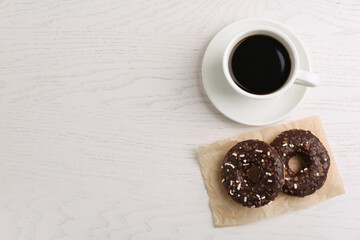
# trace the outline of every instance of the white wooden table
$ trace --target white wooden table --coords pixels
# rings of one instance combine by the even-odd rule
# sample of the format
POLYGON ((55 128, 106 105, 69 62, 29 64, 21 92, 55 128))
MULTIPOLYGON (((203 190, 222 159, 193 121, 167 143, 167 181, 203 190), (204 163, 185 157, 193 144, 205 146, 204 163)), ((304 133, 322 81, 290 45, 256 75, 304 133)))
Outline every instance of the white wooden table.
POLYGON ((360 130, 360 4, 359 0, 345 1, 189 1, 154 0, 150 1, 119 1, 83 0, 79 1, 31 0, 1 0, 0 5, 0 239, 34 239, 38 240, 63 239, 282 239, 360 239, 360 130), (207 45, 216 32, 228 24, 249 17, 262 17, 282 22, 299 35, 311 55, 314 71, 321 75, 321 86, 308 91, 305 101, 298 110, 284 121, 289 121, 313 115, 321 116, 345 183, 347 193, 313 207, 243 226, 219 228, 213 226, 211 213, 197 158, 197 146, 256 129, 233 122, 219 113, 209 101, 202 86, 200 73, 202 57, 207 45))

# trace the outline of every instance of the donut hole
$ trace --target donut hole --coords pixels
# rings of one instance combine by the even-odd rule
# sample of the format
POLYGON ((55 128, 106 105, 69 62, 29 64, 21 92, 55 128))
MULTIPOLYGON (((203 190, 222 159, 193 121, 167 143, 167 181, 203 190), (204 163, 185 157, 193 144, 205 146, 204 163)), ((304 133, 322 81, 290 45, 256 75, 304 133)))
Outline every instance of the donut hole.
POLYGON ((247 173, 247 177, 250 178, 248 179, 255 183, 260 181, 260 170, 258 166, 253 165, 253 166, 250 167, 247 173))
POLYGON ((305 167, 305 162, 303 154, 297 153, 294 157, 290 158, 289 162, 288 163, 289 168, 294 172, 298 172, 305 167))

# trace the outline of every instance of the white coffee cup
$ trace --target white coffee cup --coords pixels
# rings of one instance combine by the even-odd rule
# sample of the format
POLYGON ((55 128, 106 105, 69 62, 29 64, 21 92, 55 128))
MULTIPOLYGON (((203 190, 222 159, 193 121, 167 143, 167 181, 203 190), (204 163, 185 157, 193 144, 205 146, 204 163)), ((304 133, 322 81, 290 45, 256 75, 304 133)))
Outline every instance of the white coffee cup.
POLYGON ((286 35, 279 31, 273 28, 269 27, 254 26, 248 28, 241 32, 235 35, 229 42, 226 47, 223 55, 222 64, 224 74, 227 81, 232 88, 238 93, 251 98, 256 99, 267 99, 275 97, 280 95, 290 88, 293 84, 297 84, 302 85, 308 87, 316 87, 319 83, 319 76, 311 72, 309 72, 299 69, 299 58, 297 50, 293 43, 286 35), (254 35, 263 35, 268 36, 275 39, 281 43, 286 49, 289 55, 291 63, 291 67, 289 75, 285 83, 278 89, 274 92, 267 94, 259 95, 261 94, 254 94, 246 91, 241 88, 235 83, 230 71, 229 61, 233 50, 236 45, 242 40, 248 37, 254 35))

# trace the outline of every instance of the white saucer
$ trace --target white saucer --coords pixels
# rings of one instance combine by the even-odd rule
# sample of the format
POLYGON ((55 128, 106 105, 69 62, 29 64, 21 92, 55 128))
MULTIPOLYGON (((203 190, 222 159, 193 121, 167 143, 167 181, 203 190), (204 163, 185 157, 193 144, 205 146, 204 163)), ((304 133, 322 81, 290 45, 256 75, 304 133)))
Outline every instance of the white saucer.
POLYGON ((235 121, 243 124, 257 126, 272 124, 283 119, 293 112, 299 105, 303 99, 308 88, 295 84, 291 87, 283 94, 275 98, 264 100, 257 100, 246 97, 239 94, 229 86, 223 73, 221 61, 226 45, 234 35, 243 29, 250 26, 255 25, 269 26, 275 28, 288 36, 293 42, 297 49, 300 61, 299 67, 303 70, 311 71, 310 60, 305 48, 301 41, 297 38, 295 34, 282 25, 272 21, 261 19, 249 19, 236 22, 229 25, 216 34, 208 46, 203 59, 202 68, 202 79, 205 90, 210 100, 213 104, 222 114, 235 121))

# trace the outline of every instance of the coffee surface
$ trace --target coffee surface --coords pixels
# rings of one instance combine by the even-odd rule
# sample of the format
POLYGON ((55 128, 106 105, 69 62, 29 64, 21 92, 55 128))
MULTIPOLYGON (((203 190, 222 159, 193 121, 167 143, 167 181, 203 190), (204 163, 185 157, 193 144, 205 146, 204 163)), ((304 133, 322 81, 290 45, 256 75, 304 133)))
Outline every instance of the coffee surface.
POLYGON ((291 63, 289 55, 285 47, 277 40, 268 36, 262 35, 254 35, 243 39, 232 50, 229 61, 230 72, 235 83, 241 88, 249 93, 261 95, 272 93, 282 87, 287 80, 291 69, 291 63))

